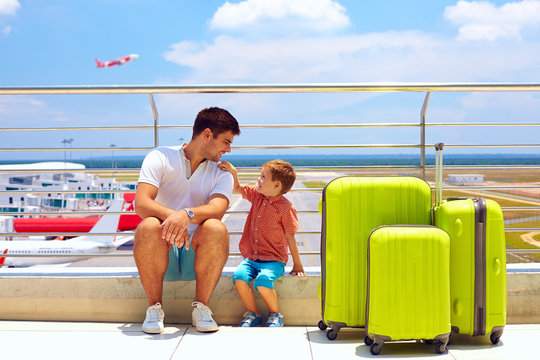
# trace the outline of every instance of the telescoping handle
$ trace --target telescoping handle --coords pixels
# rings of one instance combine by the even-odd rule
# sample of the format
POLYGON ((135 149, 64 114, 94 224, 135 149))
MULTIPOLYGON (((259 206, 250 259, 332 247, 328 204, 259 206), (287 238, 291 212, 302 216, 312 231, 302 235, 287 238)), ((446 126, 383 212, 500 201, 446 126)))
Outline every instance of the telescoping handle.
POLYGON ((435 206, 440 206, 442 201, 442 182, 443 156, 442 151, 444 147, 444 142, 435 144, 436 155, 436 159, 435 168, 436 168, 435 175, 435 206))

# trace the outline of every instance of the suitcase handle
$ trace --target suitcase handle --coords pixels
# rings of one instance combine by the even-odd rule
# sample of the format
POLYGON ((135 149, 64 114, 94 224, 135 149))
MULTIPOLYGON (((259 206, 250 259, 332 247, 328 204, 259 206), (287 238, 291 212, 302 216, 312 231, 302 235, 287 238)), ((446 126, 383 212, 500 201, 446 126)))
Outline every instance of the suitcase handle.
POLYGON ((441 205, 442 199, 442 178, 443 158, 442 151, 444 147, 444 143, 436 143, 435 146, 436 153, 435 176, 435 206, 437 207, 441 205))
POLYGON ((447 200, 448 201, 462 200, 466 200, 469 199, 474 200, 474 198, 472 197, 466 196, 462 196, 464 197, 448 197, 447 200))

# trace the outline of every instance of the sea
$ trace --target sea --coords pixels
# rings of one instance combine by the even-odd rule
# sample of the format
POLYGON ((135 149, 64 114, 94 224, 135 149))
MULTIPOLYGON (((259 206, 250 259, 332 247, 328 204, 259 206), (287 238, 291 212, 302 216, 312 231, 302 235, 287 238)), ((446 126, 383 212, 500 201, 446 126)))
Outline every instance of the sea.
MULTIPOLYGON (((223 158, 238 167, 259 167, 269 160, 278 159, 287 161, 296 167, 328 167, 351 166, 420 166, 420 156, 407 154, 387 155, 344 155, 340 154, 324 155, 311 155, 271 154, 259 155, 235 155, 227 154, 223 158)), ((445 154, 444 159, 444 165, 540 165, 540 154, 445 154)), ((91 158, 72 159, 67 161, 84 164, 88 168, 111 168, 113 163, 111 157, 95 157, 91 158)), ((140 168, 145 156, 114 156, 114 164, 115 168, 140 168)), ((55 160, 0 160, 0 164, 19 164, 46 161, 66 161, 62 158, 55 160)), ((426 155, 426 162, 427 166, 435 164, 435 155, 426 155)))

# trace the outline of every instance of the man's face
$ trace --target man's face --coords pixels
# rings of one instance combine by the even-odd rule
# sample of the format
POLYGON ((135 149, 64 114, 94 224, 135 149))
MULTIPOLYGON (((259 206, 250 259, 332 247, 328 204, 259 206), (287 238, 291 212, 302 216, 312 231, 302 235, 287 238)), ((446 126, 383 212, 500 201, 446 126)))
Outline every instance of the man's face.
POLYGON ((234 139, 234 135, 232 131, 221 132, 216 138, 212 137, 208 143, 206 149, 206 158, 213 161, 218 162, 222 155, 231 151, 231 145, 234 139))

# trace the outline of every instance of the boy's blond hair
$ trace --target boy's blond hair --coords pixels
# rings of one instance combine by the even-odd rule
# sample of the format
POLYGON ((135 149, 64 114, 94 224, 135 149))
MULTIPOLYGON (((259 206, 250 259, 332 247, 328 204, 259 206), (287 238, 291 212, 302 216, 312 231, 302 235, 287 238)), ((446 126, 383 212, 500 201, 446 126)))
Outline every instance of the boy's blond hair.
POLYGON ((277 159, 269 161, 263 164, 263 168, 269 169, 272 177, 272 181, 281 181, 282 189, 281 193, 284 194, 288 192, 291 188, 295 182, 296 176, 295 172, 291 164, 285 161, 277 159))

